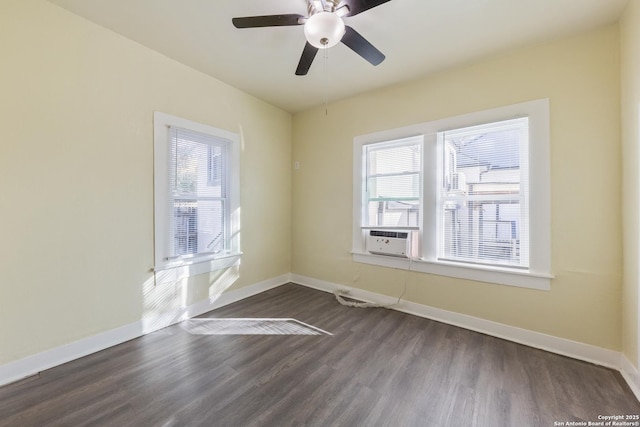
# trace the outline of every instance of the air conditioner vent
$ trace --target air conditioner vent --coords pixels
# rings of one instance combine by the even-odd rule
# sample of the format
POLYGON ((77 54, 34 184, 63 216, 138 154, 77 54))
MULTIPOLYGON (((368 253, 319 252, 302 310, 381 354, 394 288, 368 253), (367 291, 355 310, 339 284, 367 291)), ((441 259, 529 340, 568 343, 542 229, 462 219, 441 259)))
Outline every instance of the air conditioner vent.
POLYGON ((403 230, 380 230, 372 229, 367 232, 366 239, 366 250, 373 254, 408 258, 415 256, 417 240, 414 237, 415 232, 411 232, 403 230))
POLYGON ((370 236, 395 238, 406 239, 408 238, 408 233, 406 232, 393 231, 381 230, 370 230, 370 236))

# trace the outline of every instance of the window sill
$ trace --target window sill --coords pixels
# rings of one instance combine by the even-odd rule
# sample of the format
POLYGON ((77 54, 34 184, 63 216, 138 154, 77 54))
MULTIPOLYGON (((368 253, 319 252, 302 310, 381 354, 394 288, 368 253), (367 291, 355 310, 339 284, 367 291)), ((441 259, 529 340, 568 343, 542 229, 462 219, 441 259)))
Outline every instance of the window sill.
POLYGON ((160 266, 155 267, 154 271, 156 275, 156 283, 159 284, 177 281, 188 277, 211 272, 213 271, 226 269, 236 265, 239 265, 242 253, 233 253, 222 255, 196 258, 185 260, 181 260, 170 262, 160 266))
POLYGON ((432 274, 503 285, 542 290, 550 290, 550 283, 554 275, 521 270, 513 270, 502 268, 463 265, 450 262, 432 261, 420 259, 411 259, 357 252, 352 252, 354 262, 432 274))

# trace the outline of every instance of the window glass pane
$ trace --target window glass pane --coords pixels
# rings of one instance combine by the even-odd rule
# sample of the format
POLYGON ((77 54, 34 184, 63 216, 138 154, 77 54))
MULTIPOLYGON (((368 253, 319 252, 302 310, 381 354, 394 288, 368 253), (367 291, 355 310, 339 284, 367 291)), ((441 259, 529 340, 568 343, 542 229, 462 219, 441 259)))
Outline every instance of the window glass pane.
POLYGON ((199 160, 202 156, 202 151, 205 147, 201 144, 183 140, 178 140, 176 144, 176 163, 175 192, 183 195, 190 194, 197 195, 199 184, 199 176, 203 173, 199 166, 199 160))
POLYGON ((220 146, 216 146, 208 145, 208 162, 207 166, 208 186, 218 186, 223 188, 223 181, 226 177, 224 158, 224 148, 220 146))
POLYGON ((443 184, 444 191, 449 193, 486 194, 518 194, 520 187, 520 156, 522 133, 522 119, 494 124, 477 126, 444 132, 445 143, 444 174, 443 184))
POLYGON ((174 201, 174 230, 173 234, 174 238, 175 255, 180 255, 193 254, 197 253, 198 242, 197 229, 197 202, 187 201, 174 201))
POLYGON ((520 205, 518 201, 481 201, 458 203, 451 201, 443 204, 442 221, 442 230, 444 237, 443 258, 453 260, 472 262, 511 265, 520 265, 520 205))
POLYGON ((365 226, 406 227, 417 227, 419 223, 420 210, 421 170, 421 138, 413 137, 401 140, 371 144, 364 147, 367 176, 365 177, 364 190, 367 206, 363 223, 365 226))
MULTIPOLYGON (((391 144, 384 148, 379 147, 378 144, 369 147, 369 175, 388 174, 395 174, 405 172, 419 172, 420 168, 420 146, 414 143, 409 145, 403 145, 391 144)), ((380 144, 384 147, 385 143, 380 144)))
POLYGON ((175 143, 176 156, 175 160, 174 193, 180 195, 189 195, 197 197, 225 197, 225 167, 223 147, 200 143, 178 138, 175 143))
POLYGON ((417 227, 419 224, 419 200, 413 201, 370 201, 368 205, 368 216, 371 226, 400 227, 417 227))
POLYGON ((420 187, 420 173, 411 173, 413 174, 401 175, 373 176, 368 179, 369 199, 387 199, 410 198, 418 198, 420 187))
POLYGON ((172 256, 194 255, 205 253, 216 253, 224 251, 227 247, 227 189, 228 143, 211 136, 180 128, 173 128, 171 132, 169 173, 170 177, 169 203, 173 216, 170 225, 173 241, 172 256))
POLYGON ((224 250, 225 242, 224 211, 224 202, 220 200, 201 200, 197 201, 174 199, 174 249, 175 255, 192 255, 205 252, 217 253, 224 250))
POLYGON ((522 209, 526 196, 522 189, 522 177, 527 177, 527 171, 522 169, 521 154, 528 141, 528 120, 523 118, 453 130, 441 133, 442 143, 442 186, 440 190, 441 227, 440 258, 451 260, 496 265, 527 266, 528 260, 521 258, 520 244, 528 244, 527 212, 522 209))

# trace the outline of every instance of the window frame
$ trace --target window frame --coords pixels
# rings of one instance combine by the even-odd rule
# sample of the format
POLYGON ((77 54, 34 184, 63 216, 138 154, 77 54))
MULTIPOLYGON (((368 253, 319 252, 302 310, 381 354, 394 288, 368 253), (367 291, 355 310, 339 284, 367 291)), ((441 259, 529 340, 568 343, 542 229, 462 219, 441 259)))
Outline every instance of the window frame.
MULTIPOLYGON (((372 151, 382 150, 406 146, 418 145, 422 151, 423 141, 423 136, 413 136, 396 140, 373 143, 363 145, 363 168, 364 178, 363 187, 368 188, 369 178, 382 176, 378 174, 370 174, 369 169, 372 151), (371 151, 367 149, 375 144, 380 146, 371 151)), ((367 190, 362 190, 362 204, 363 208, 362 213, 362 221, 370 224, 371 220, 369 213, 369 204, 372 200, 367 190)), ((401 228, 408 229, 415 229, 419 228, 420 216, 419 212, 417 220, 418 225, 414 226, 407 225, 403 227, 393 226, 382 226, 363 225, 364 228, 374 228, 379 229, 390 228, 397 229, 401 228)), ((418 206, 420 203, 423 183, 420 179, 422 166, 422 156, 420 156, 420 164, 418 172, 418 206)), ((404 172, 398 173, 384 174, 387 176, 410 176, 415 172, 404 172)), ((398 197, 394 199, 401 199, 404 197, 398 197)))
POLYGON ((353 173, 353 194, 352 256, 354 261, 369 264, 490 283, 543 290, 549 290, 553 275, 551 271, 550 180, 550 144, 549 99, 540 99, 432 121, 355 137, 353 147, 354 164, 353 173), (525 269, 499 266, 490 266, 438 260, 438 210, 436 204, 438 193, 438 181, 442 171, 438 161, 438 132, 529 116, 529 148, 528 152, 529 172, 528 186, 529 198, 529 267, 525 269), (365 240, 366 228, 362 226, 363 210, 363 194, 364 164, 363 147, 369 144, 401 139, 420 135, 424 136, 423 155, 422 224, 419 231, 420 254, 417 258, 405 259, 366 253, 365 240))
POLYGON ((174 281, 182 278, 226 268, 239 263, 241 253, 240 249, 239 218, 239 145, 240 138, 238 134, 186 119, 159 112, 154 112, 154 254, 155 261, 154 272, 164 272, 162 281, 174 281), (228 190, 227 201, 229 208, 225 212, 224 221, 228 238, 225 245, 225 250, 219 253, 189 254, 178 256, 170 256, 171 245, 174 238, 171 234, 171 219, 169 190, 170 180, 168 165, 170 158, 170 127, 181 128, 210 136, 218 140, 228 141, 228 190))

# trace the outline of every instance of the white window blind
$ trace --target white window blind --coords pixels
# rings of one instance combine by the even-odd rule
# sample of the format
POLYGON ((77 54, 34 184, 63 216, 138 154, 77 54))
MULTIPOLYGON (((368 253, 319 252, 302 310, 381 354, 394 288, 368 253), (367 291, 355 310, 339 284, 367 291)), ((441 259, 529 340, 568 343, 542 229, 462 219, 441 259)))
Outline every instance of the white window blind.
POLYGON ((441 170, 438 194, 438 256, 439 260, 525 268, 529 266, 528 146, 528 117, 509 120, 445 131, 438 134, 441 170))
POLYGON ((208 254, 219 254, 229 250, 229 152, 231 142, 214 136, 178 127, 170 126, 168 134, 168 175, 169 179, 167 219, 169 238, 169 259, 208 254))
POLYGON ((363 227, 418 227, 420 223, 421 170, 422 146, 422 137, 412 137, 399 140, 365 145, 364 150, 365 174, 364 191, 365 205, 363 223, 363 227))

